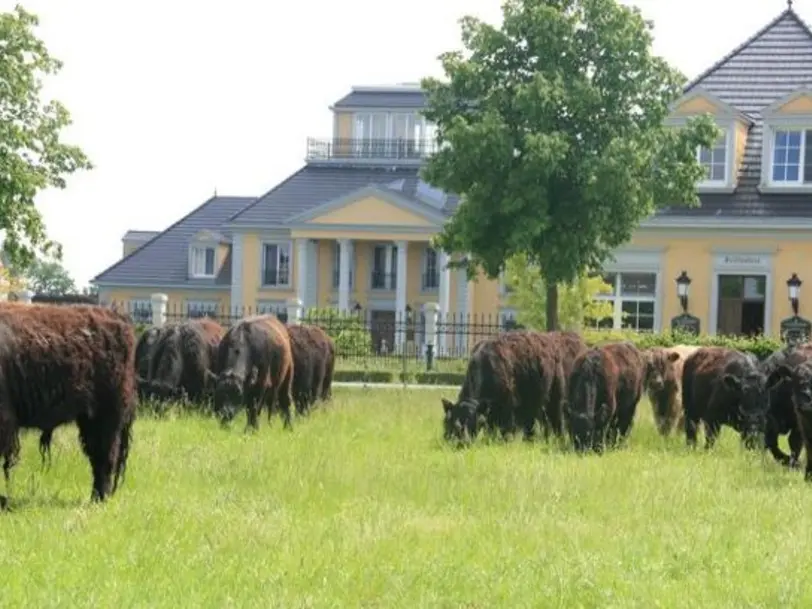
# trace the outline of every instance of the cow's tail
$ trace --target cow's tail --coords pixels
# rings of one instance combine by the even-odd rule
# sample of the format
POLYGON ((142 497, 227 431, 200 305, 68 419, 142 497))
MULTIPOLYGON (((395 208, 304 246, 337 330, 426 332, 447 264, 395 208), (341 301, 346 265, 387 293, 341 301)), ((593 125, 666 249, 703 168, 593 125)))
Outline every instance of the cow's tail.
POLYGON ((126 472, 130 446, 132 439, 132 428, 135 417, 135 409, 132 409, 122 425, 119 434, 119 453, 115 468, 112 492, 115 493, 120 483, 123 484, 126 472))

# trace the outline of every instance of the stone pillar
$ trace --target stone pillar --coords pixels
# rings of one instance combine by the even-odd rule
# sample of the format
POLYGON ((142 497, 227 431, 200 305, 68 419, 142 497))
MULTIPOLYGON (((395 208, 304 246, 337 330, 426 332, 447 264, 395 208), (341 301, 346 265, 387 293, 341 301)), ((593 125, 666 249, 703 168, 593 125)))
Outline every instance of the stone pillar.
POLYGON ((302 319, 303 303, 299 298, 292 298, 287 300, 287 323, 296 325, 300 324, 302 319))
POLYGON ((406 315, 408 271, 407 267, 408 253, 408 242, 399 240, 396 244, 397 248, 396 298, 396 317, 397 325, 395 339, 397 351, 402 353, 405 348, 406 338, 406 332, 408 320, 406 315))
POLYGON ((437 353, 436 349, 438 334, 438 317, 440 310, 440 305, 436 303, 431 302, 423 304, 423 310, 425 318, 425 337, 427 369, 432 370, 434 357, 437 353))
POLYGON ((154 327, 161 328, 165 325, 167 317, 167 310, 168 296, 163 293, 155 293, 151 295, 152 319, 152 324, 154 327))
POLYGON ((28 304, 32 303, 32 299, 35 294, 34 292, 28 289, 23 289, 17 293, 18 298, 18 302, 20 302, 28 304))
POLYGON ((307 300, 306 296, 307 292, 308 262, 308 239, 296 239, 295 244, 296 252, 295 256, 296 278, 296 293, 302 307, 306 304, 307 300))
POLYGON ((446 356, 447 354, 449 340, 447 323, 450 311, 450 293, 451 271, 448 267, 449 261, 449 256, 444 251, 440 251, 438 256, 439 276, 439 320, 440 326, 437 344, 438 345, 437 354, 441 356, 446 356))
POLYGON ((351 247, 351 240, 345 239, 339 240, 340 253, 338 308, 340 312, 345 313, 349 311, 350 307, 350 280, 352 248, 351 247))

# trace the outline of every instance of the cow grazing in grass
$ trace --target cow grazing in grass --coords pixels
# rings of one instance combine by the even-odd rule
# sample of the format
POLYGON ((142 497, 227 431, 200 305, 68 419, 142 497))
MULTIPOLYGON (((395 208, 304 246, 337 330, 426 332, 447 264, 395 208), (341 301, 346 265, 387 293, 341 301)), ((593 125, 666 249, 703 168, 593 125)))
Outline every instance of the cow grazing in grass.
POLYGON ((558 367, 556 371, 557 381, 553 389, 553 393, 547 403, 546 416, 544 429, 546 437, 548 433, 548 428, 560 438, 564 437, 565 414, 567 409, 568 391, 568 384, 577 358, 589 348, 579 333, 569 331, 546 332, 547 337, 555 342, 556 363, 558 367))
POLYGON ((812 358, 808 358, 796 363, 790 361, 780 364, 771 376, 771 380, 779 379, 789 385, 798 426, 806 454, 805 479, 812 482, 812 358))
POLYGON ((175 324, 170 324, 161 328, 153 327, 148 328, 143 331, 137 341, 135 355, 135 365, 138 394, 141 399, 147 399, 149 392, 149 382, 151 379, 152 363, 159 340, 162 333, 170 330, 175 324))
POLYGON ((668 436, 674 428, 684 429, 684 417, 681 386, 682 382, 682 372, 685 359, 696 351, 698 346, 679 345, 672 347, 654 347, 645 351, 646 369, 645 385, 649 399, 651 403, 656 427, 661 435, 668 436))
POLYGON ((127 317, 107 308, 87 305, 63 306, 40 304, 31 305, 7 303, 0 306, 0 456, 4 458, 3 470, 8 487, 11 470, 19 458, 19 429, 40 429, 49 436, 56 427, 72 422, 77 424, 82 448, 90 462, 93 478, 91 499, 100 502, 116 491, 126 469, 135 412, 135 337, 132 325, 127 317))
POLYGON ((208 317, 192 319, 174 325, 161 333, 155 346, 147 392, 149 396, 162 400, 177 400, 187 397, 194 402, 198 402, 211 395, 213 391, 216 369, 217 349, 225 331, 221 325, 208 317))
POLYGON ((295 371, 292 356, 288 329, 273 315, 260 315, 245 318, 229 328, 219 345, 217 360, 218 376, 216 382, 214 405, 215 412, 223 425, 231 421, 242 408, 246 409, 249 428, 258 429, 258 418, 263 406, 267 404, 269 420, 277 404, 281 412, 285 428, 291 428, 292 383, 295 371))
POLYGON ((762 366, 755 357, 733 349, 713 346, 700 348, 686 359, 683 369, 682 388, 686 438, 689 446, 696 446, 698 424, 701 420, 704 424, 707 449, 714 445, 722 425, 728 425, 740 433, 744 444, 749 450, 764 446, 764 435, 769 404, 768 381, 762 366))
POLYGON ((804 443, 793 401, 791 380, 782 374, 774 375, 783 364, 791 368, 812 358, 812 344, 808 343, 787 347, 774 352, 763 362, 762 366, 770 384, 769 405, 765 429, 765 447, 779 463, 794 468, 798 463, 804 443), (779 436, 788 434, 789 456, 779 448, 779 436))
POLYGON ((534 436, 535 423, 546 425, 547 405, 552 398, 560 397, 562 381, 555 337, 528 330, 514 330, 480 342, 470 357, 463 385, 455 403, 443 398, 444 420, 444 437, 466 444, 474 439, 484 423, 491 434, 511 435, 520 427, 526 440, 534 436))
POLYGON ((287 326, 290 342, 294 368, 294 376, 292 393, 298 414, 306 414, 319 399, 326 400, 330 398, 332 380, 335 363, 335 348, 334 341, 319 326, 303 324, 291 324, 287 326))
POLYGON ((627 437, 632 427, 637 405, 643 393, 646 364, 644 354, 630 342, 618 342, 606 344, 587 350, 576 359, 569 384, 568 419, 570 435, 575 448, 579 452, 592 450, 598 453, 603 452, 605 444, 613 448, 627 437))

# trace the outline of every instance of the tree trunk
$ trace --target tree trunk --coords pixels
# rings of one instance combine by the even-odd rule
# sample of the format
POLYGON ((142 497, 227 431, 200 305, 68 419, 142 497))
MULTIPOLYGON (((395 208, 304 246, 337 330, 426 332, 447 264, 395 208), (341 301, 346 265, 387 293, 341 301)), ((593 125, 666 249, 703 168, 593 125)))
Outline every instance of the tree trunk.
POLYGON ((547 283, 546 290, 546 323, 547 331, 554 331, 558 329, 558 287, 556 282, 547 283))

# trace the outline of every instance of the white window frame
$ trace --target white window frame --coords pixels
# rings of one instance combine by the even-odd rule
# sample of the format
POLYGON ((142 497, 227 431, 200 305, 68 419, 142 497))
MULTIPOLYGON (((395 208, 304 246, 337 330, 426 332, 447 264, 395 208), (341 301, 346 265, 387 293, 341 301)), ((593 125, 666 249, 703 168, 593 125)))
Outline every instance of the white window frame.
POLYGON ((292 286, 293 260, 293 244, 291 240, 263 240, 260 245, 260 254, 261 258, 260 271, 260 285, 261 289, 290 289, 292 286), (277 246, 277 282, 274 284, 265 283, 266 271, 266 257, 265 253, 268 246, 277 246), (287 282, 283 283, 279 282, 280 256, 283 248, 287 248, 288 260, 288 265, 287 282))
POLYGON ((806 130, 812 130, 812 114, 788 113, 782 113, 782 108, 794 100, 812 94, 812 90, 808 88, 802 88, 788 95, 780 97, 761 111, 763 122, 761 173, 761 180, 760 189, 765 192, 812 192, 812 182, 803 183, 803 167, 805 162, 806 130), (798 181, 773 181, 775 139, 777 131, 799 131, 802 135, 801 155, 798 181))
POLYGON ((395 127, 397 119, 405 116, 409 116, 411 137, 406 139, 412 139, 416 141, 422 141, 430 137, 436 137, 436 126, 418 112, 410 112, 372 109, 367 111, 354 112, 352 116, 353 123, 353 140, 358 141, 373 140, 370 134, 364 133, 364 128, 360 126, 369 121, 371 131, 372 115, 384 115, 386 118, 385 141, 392 141, 396 140, 395 127))
MULTIPOLYGON (((339 289, 340 285, 340 255, 341 249, 339 241, 335 241, 333 253, 332 276, 332 288, 335 290, 339 289)), ((349 287, 352 289, 354 287, 356 272, 356 256, 353 254, 351 258, 349 287)))
POLYGON ((380 242, 376 242, 372 244, 372 254, 370 260, 370 289, 377 291, 387 291, 396 290, 397 282, 400 278, 397 275, 397 245, 392 243, 380 242), (372 277, 375 272, 375 250, 379 247, 385 248, 384 263, 385 267, 384 271, 385 281, 385 285, 381 288, 372 286, 372 277))
POLYGON ((769 148, 767 181, 770 186, 784 187, 789 188, 812 188, 812 180, 808 182, 803 182, 807 142, 806 139, 807 130, 812 130, 812 125, 803 126, 795 124, 791 125, 774 125, 769 131, 769 148), (800 135, 800 143, 798 177, 798 180, 774 180, 774 173, 776 140, 779 132, 793 133, 797 131, 800 135))
MULTIPOLYGON (((730 152, 732 147, 730 142, 732 129, 724 129, 723 133, 717 141, 710 147, 711 161, 713 160, 713 151, 721 147, 724 152, 724 162, 723 177, 720 179, 713 179, 710 177, 701 181, 698 185, 700 187, 711 187, 716 186, 725 185, 729 182, 731 156, 730 152)), ((704 146, 698 146, 696 152, 697 161, 704 167, 705 165, 701 159, 701 153, 704 146)), ((708 165, 710 174, 710 167, 714 164, 708 165)))
POLYGON ((441 273, 440 266, 440 252, 430 246, 426 246, 423 250, 421 264, 421 292, 435 292, 439 290, 440 278, 441 273), (434 272, 436 275, 436 285, 432 287, 426 287, 424 278, 429 274, 429 266, 430 252, 434 252, 434 272))
POLYGON ((213 314, 217 316, 219 309, 219 300, 186 300, 186 314, 188 318, 193 318, 193 312, 205 311, 213 314))
MULTIPOLYGON (((661 273, 651 269, 627 269, 620 270, 612 268, 602 271, 602 275, 615 274, 615 283, 612 294, 599 294, 595 296, 595 301, 613 301, 612 330, 627 330, 640 331, 636 328, 623 328, 623 311, 622 307, 624 302, 653 302, 653 327, 651 332, 658 332, 660 328, 660 305, 661 273), (653 275, 655 279, 655 289, 653 296, 621 296, 622 276, 625 274, 644 274, 653 275)), ((650 330, 642 330, 646 333, 650 330)))
MULTIPOLYGON (((725 164, 725 177, 723 181, 700 180, 697 184, 697 190, 701 192, 731 192, 735 189, 736 175, 735 165, 737 124, 741 121, 741 117, 725 112, 718 114, 714 117, 716 125, 724 134, 726 143, 725 164)), ((676 127, 685 127, 693 116, 670 116, 665 121, 666 125, 676 127)), ((696 157, 699 161, 700 148, 696 148, 696 157)))
POLYGON ((129 310, 131 318, 137 323, 147 323, 151 320, 152 314, 152 303, 150 298, 135 298, 129 300, 129 310), (137 319, 134 313, 136 311, 144 311, 148 312, 147 318, 143 319, 139 315, 137 319))
POLYGON ((214 278, 217 272, 217 259, 218 249, 216 245, 209 243, 196 242, 190 245, 189 252, 189 273, 191 278, 214 278), (212 273, 206 272, 206 252, 212 250, 212 273), (202 253, 203 268, 201 272, 199 261, 202 253))

